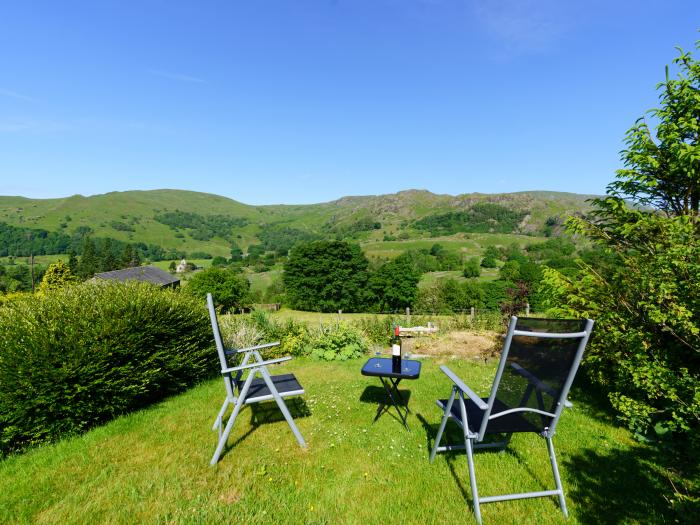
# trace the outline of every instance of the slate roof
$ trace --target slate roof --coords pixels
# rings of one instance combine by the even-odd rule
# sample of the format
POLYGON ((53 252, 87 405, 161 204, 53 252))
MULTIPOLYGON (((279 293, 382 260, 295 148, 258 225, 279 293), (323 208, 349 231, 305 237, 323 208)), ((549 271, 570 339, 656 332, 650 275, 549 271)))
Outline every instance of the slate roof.
POLYGON ((148 282, 162 286, 174 285, 180 281, 179 279, 165 271, 153 266, 141 266, 137 267, 98 273, 94 277, 100 279, 106 279, 122 281, 132 280, 148 282))

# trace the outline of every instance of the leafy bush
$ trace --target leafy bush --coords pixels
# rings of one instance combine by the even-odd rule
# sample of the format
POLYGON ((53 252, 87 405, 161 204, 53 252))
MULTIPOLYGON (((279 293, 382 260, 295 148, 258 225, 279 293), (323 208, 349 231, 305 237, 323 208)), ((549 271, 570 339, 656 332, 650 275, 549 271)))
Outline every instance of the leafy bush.
POLYGON ((368 352, 368 346, 366 342, 359 332, 345 323, 339 323, 321 331, 321 332, 312 342, 311 357, 327 361, 336 360, 344 361, 350 359, 360 358, 368 352))
POLYGON ((144 283, 106 283, 78 285, 59 290, 49 290, 45 294, 20 296, 0 307, 0 456, 32 445, 54 440, 65 434, 81 432, 97 424, 180 391, 206 377, 216 368, 210 326, 203 303, 186 295, 159 289, 144 283))
POLYGON ((597 320, 596 335, 585 358, 594 380, 605 390, 612 405, 630 428, 641 437, 665 442, 687 454, 697 465, 697 454, 687 452, 700 446, 700 274, 700 184, 698 122, 700 111, 700 63, 683 51, 675 61, 679 69, 679 79, 668 78, 660 85, 660 107, 650 112, 657 128, 650 128, 645 119, 639 119, 626 135, 627 149, 620 155, 625 168, 617 170, 617 180, 608 186, 607 197, 593 200, 592 216, 569 219, 569 225, 575 233, 583 234, 606 254, 595 266, 584 264, 580 273, 574 280, 552 269, 546 272, 544 291, 549 304, 563 315, 589 316, 597 320))
POLYGON ((247 279, 243 276, 231 270, 217 267, 212 267, 195 274, 188 282, 185 291, 190 294, 204 301, 207 293, 211 293, 215 302, 215 305, 225 311, 244 307, 249 304, 249 293, 250 285, 247 279))

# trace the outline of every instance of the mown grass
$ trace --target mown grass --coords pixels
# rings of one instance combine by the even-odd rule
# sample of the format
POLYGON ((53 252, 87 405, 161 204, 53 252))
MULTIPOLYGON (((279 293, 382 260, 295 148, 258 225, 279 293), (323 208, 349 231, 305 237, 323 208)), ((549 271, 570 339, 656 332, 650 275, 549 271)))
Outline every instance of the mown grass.
MULTIPOLYGON (((401 389, 410 400, 409 433, 388 413, 371 425, 382 391, 378 380, 359 375, 363 360, 340 363, 319 363, 301 359, 282 366, 274 372, 294 371, 307 392, 292 408, 309 448, 300 449, 275 408, 245 408, 234 428, 227 451, 215 468, 208 465, 217 440, 210 427, 224 395, 221 380, 212 380, 150 408, 120 418, 90 432, 0 462, 0 522, 7 523, 359 523, 474 523, 464 454, 441 454, 432 466, 427 459, 440 418, 434 399, 448 395, 451 384, 438 369, 439 361, 425 360, 420 380, 402 382, 401 389)), ((581 392, 573 391, 574 407, 563 416, 555 439, 571 516, 565 521, 554 498, 538 499, 483 505, 484 523, 662 523, 668 519, 659 486, 665 483, 626 431, 617 427, 593 404, 581 400, 581 392)), ((476 465, 482 494, 548 489, 552 483, 545 443, 535 435, 515 436, 508 452, 477 454, 476 465)), ((452 360, 448 365, 482 394, 488 390, 495 364, 452 360)))

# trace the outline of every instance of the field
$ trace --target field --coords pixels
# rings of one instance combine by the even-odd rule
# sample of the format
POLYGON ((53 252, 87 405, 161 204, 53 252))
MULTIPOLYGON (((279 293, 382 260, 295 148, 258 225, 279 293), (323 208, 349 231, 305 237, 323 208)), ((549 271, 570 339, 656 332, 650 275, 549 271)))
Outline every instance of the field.
MULTIPOLYGON (((244 409, 230 437, 228 449, 216 467, 208 466, 217 440, 211 426, 224 393, 220 379, 208 381, 183 394, 90 431, 0 462, 0 522, 7 523, 325 523, 474 523, 465 457, 459 453, 440 454, 432 466, 427 459, 441 415, 433 401, 449 394, 450 383, 437 367, 444 361, 424 360, 420 380, 401 383, 401 389, 410 399, 409 433, 387 413, 374 425, 370 424, 383 391, 377 381, 359 374, 363 362, 321 363, 298 359, 274 371, 294 371, 307 391, 301 402, 292 406, 300 429, 308 443, 308 450, 299 448, 278 412, 257 407, 255 424, 251 408, 244 409)), ((669 484, 644 447, 632 441, 628 432, 619 428, 582 389, 575 389, 570 397, 575 406, 563 416, 555 441, 571 518, 564 519, 554 497, 484 505, 482 509, 485 524, 536 523, 663 523, 671 521, 663 495, 669 484)), ((507 453, 477 453, 476 466, 481 494, 548 489, 553 485, 545 443, 535 435, 515 436, 507 453)), ((487 392, 496 363, 450 360, 448 365, 480 393, 487 392)))

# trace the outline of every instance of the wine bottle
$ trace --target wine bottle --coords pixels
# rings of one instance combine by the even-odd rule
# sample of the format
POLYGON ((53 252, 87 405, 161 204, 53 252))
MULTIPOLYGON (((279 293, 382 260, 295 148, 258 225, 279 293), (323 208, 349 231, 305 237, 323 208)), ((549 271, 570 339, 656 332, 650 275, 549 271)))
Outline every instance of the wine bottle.
POLYGON ((391 338, 392 352, 392 371, 395 373, 399 373, 401 369, 401 339, 399 333, 399 327, 397 324, 394 328, 394 333, 391 338))

